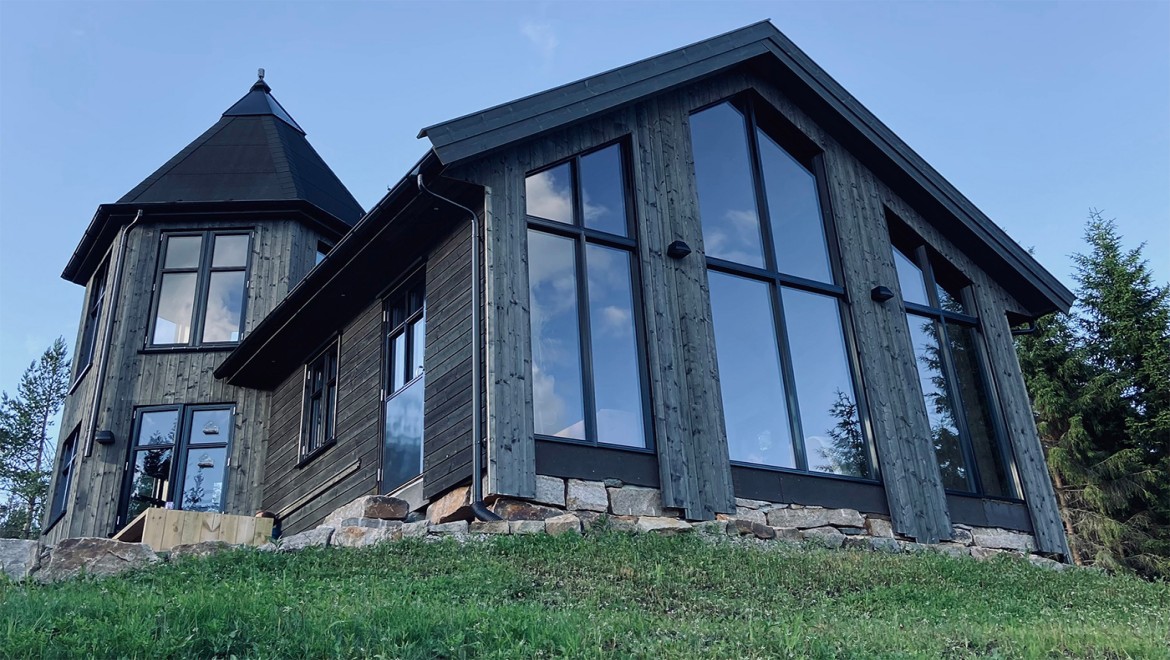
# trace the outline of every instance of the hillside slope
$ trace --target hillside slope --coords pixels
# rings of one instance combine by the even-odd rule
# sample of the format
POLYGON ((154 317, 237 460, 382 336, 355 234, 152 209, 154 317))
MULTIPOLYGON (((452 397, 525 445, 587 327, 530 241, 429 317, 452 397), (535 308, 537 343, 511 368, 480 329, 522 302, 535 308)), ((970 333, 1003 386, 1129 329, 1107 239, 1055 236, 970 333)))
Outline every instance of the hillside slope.
POLYGON ((503 537, 480 543, 406 541, 365 550, 310 550, 292 555, 244 551, 185 561, 129 577, 43 586, 0 585, 0 655, 7 657, 548 657, 890 657, 1045 656, 1170 657, 1170 586, 1080 571, 1053 573, 1013 559, 984 563, 929 554, 913 555, 803 550, 774 545, 767 549, 681 537, 610 534, 587 537, 503 537))

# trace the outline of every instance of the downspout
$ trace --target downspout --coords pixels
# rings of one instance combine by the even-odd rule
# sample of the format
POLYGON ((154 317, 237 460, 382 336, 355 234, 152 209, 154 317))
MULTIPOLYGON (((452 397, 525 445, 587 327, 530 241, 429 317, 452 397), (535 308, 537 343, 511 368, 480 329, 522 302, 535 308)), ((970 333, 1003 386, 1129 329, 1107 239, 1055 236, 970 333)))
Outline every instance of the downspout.
POLYGON ((421 171, 417 174, 417 183, 419 190, 466 212, 471 221, 471 305, 472 309, 471 322, 472 352, 471 366, 472 394, 471 424, 472 430, 471 485, 470 508, 477 519, 487 521, 498 521, 502 518, 488 509, 483 501, 482 476, 481 400, 480 357, 480 312, 483 308, 480 291, 479 272, 479 218, 473 210, 426 188, 421 171))
POLYGON ((92 456, 94 439, 96 434, 99 410, 103 392, 110 354, 110 346, 113 336, 114 315, 120 298, 122 276, 129 232, 143 218, 143 210, 139 209, 131 222, 121 229, 118 249, 113 278, 113 286, 109 298, 108 310, 106 314, 105 324, 95 383, 95 389, 90 411, 84 456, 87 458, 92 456))

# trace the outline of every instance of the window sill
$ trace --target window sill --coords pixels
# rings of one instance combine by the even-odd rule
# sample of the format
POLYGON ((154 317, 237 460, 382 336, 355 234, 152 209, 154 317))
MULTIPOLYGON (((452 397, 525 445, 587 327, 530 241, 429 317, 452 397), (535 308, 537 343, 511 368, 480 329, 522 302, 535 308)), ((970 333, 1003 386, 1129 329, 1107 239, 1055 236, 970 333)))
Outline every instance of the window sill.
POLYGON ((336 438, 316 448, 311 452, 303 456, 295 466, 295 469, 302 469, 318 457, 324 454, 331 448, 337 444, 336 438))
POLYGON ((92 360, 77 374, 66 393, 67 396, 73 394, 84 380, 86 376, 92 368, 92 360))
POLYGON ((874 485, 882 485, 880 478, 859 477, 825 472, 800 470, 796 468, 790 468, 736 461, 730 461, 731 467, 752 469, 808 477, 874 485))
POLYGON ((157 346, 153 346, 139 349, 138 354, 159 354, 182 353, 200 353, 229 352, 234 350, 239 344, 235 343, 228 345, 221 344, 202 346, 177 346, 173 347, 157 346))
POLYGON ((596 443, 585 440, 538 434, 534 435, 535 440, 568 444, 585 447, 610 450, 614 450, 646 454, 656 454, 656 450, 653 446, 647 447, 637 447, 626 445, 609 444, 600 442, 596 443))

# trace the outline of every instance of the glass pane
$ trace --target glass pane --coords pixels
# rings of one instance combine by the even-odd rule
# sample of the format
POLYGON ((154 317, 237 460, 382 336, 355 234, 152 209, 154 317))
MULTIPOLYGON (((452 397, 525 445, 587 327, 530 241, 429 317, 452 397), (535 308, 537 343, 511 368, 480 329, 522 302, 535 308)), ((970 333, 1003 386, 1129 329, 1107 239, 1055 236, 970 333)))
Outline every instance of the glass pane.
POLYGON ((174 445, 178 419, 178 410, 163 410, 165 411, 148 412, 141 414, 136 445, 141 446, 174 445))
POLYGON ((583 156, 580 160, 580 175, 583 199, 584 223, 586 227, 623 236, 627 235, 627 228, 621 152, 619 145, 614 145, 605 149, 583 156))
POLYGON ((247 254, 249 242, 249 236, 245 234, 239 235, 217 235, 215 239, 212 267, 234 267, 245 268, 247 261, 247 254))
POLYGON ((177 268, 198 268, 202 241, 202 236, 167 236, 166 244, 164 268, 168 269, 177 268))
POLYGON ((926 305, 930 304, 927 295, 924 274, 917 264, 899 250, 894 247, 893 254, 903 301, 926 305))
POLYGON ((157 314, 152 334, 152 344, 180 344, 189 343, 191 339, 191 327, 197 275, 193 273, 169 273, 163 275, 160 290, 157 314))
POLYGON ((947 311, 958 313, 964 313, 966 311, 962 302, 962 298, 957 289, 953 291, 936 282, 936 289, 939 300, 940 308, 947 311))
POLYGON ((406 351, 406 333, 402 332, 393 339, 393 356, 391 364, 392 373, 391 376, 391 392, 395 392, 402 388, 405 383, 405 374, 407 367, 406 363, 408 358, 406 351))
POLYGON ((589 286, 590 326, 598 442, 637 447, 646 446, 638 352, 634 321, 630 258, 628 252, 588 244, 586 258, 589 286))
POLYGON ((226 471, 227 447, 215 447, 213 448, 193 448, 188 451, 184 475, 183 488, 180 508, 192 511, 213 511, 222 512, 224 500, 224 486, 226 471))
POLYGON ((132 520, 144 510, 154 507, 165 507, 167 503, 172 501, 170 478, 172 463, 172 449, 168 447, 135 452, 127 516, 125 522, 132 520))
POLYGON ((708 256, 760 267, 764 265, 761 235, 753 186, 745 119, 738 109, 727 102, 691 116, 690 122, 705 252, 708 256))
POLYGON ((528 242, 532 368, 535 432, 539 434, 579 439, 585 439, 582 375, 576 270, 575 246, 572 240, 536 231, 528 230, 528 242))
POLYGON ((957 382, 981 484, 983 494, 1000 497, 1016 497, 1009 470, 994 424, 989 393, 977 353, 977 336, 974 328, 948 323, 947 332, 957 382))
POLYGON ((424 376, 415 381, 408 387, 387 400, 385 406, 383 492, 391 490, 422 473, 424 421, 424 376))
POLYGON ((211 272, 207 300, 206 314, 204 321, 202 342, 206 343, 221 342, 239 342, 244 296, 244 271, 239 271, 211 272))
POLYGON ((824 282, 833 282, 833 280, 815 176, 762 131, 758 131, 761 162, 776 255, 776 261, 779 272, 824 282))
POLYGON ((192 413, 188 442, 194 444, 228 443, 230 439, 232 430, 232 411, 228 409, 216 409, 212 410, 197 410, 192 413))
POLYGON ((525 185, 527 214, 573 225, 573 199, 570 164, 565 163, 558 166, 527 177, 525 185))
POLYGON ((919 378, 925 401, 933 441, 945 488, 969 492, 968 471, 962 449, 954 411, 954 405, 949 392, 942 365, 942 358, 934 320, 908 314, 908 319, 919 378))
POLYGON ((857 400, 852 380, 837 299, 830 297, 787 288, 782 290, 785 318, 808 466, 810 470, 867 478, 870 474, 868 449, 861 427, 857 400))
POLYGON ((721 390, 730 456, 731 460, 783 467, 795 467, 784 387, 781 377, 780 361, 767 284, 709 270, 711 297, 721 390))
POLYGON ((425 341, 425 316, 414 323, 412 327, 412 358, 411 362, 412 370, 411 378, 421 375, 424 371, 425 341))

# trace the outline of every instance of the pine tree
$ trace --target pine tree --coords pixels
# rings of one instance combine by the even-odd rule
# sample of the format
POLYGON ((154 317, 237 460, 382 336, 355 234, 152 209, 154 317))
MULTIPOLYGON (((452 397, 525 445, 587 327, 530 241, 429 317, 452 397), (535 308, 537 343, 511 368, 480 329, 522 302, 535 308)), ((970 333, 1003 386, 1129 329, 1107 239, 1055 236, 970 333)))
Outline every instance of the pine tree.
POLYGON ((48 488, 55 447, 51 434, 56 416, 61 410, 70 380, 70 365, 64 340, 59 337, 23 374, 15 397, 10 397, 7 392, 0 393, 0 489, 6 491, 8 501, 0 525, 5 536, 16 535, 29 539, 37 532, 48 488))
POLYGON ((1113 222, 1092 211, 1086 230, 1089 253, 1075 256, 1079 303, 1071 315, 1054 315, 1038 321, 1036 334, 1021 338, 1018 344, 1022 367, 1032 396, 1037 425, 1064 515, 1074 560, 1111 569, 1132 569, 1148 576, 1170 575, 1170 315, 1170 287, 1156 286, 1138 248, 1126 252, 1113 222))

